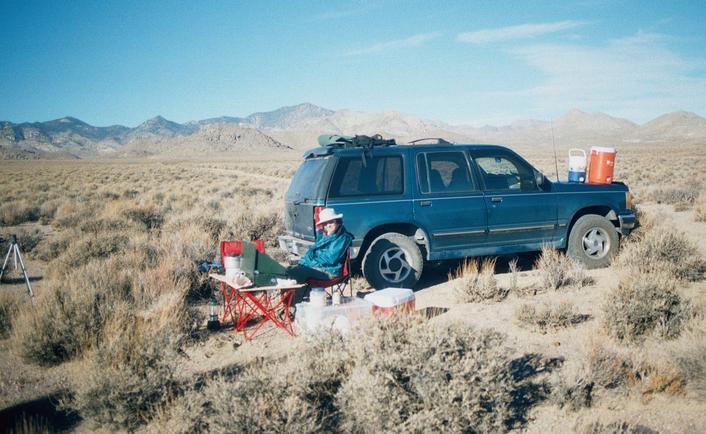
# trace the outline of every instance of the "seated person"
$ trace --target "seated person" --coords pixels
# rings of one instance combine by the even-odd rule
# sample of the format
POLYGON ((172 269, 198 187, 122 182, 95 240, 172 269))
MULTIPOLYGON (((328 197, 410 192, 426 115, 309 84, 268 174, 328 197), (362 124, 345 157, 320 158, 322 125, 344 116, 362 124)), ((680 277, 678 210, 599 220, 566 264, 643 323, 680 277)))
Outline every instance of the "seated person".
POLYGON ((345 258, 353 237, 345 228, 342 223, 343 214, 337 214, 333 208, 325 208, 320 212, 318 222, 316 226, 317 230, 316 241, 299 261, 298 264, 287 269, 287 276, 294 279, 299 283, 303 283, 310 279, 327 280, 337 277, 341 275, 345 258))

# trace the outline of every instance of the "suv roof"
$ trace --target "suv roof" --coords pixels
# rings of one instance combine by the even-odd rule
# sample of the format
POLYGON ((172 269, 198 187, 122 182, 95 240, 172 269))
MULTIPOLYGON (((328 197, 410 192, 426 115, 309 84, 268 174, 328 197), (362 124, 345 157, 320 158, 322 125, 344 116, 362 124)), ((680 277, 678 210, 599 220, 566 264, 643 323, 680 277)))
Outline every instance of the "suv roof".
POLYGON ((305 159, 325 156, 340 152, 360 150, 367 151, 377 148, 399 148, 434 149, 461 146, 472 149, 492 149, 497 148, 508 149, 502 145, 489 144, 457 144, 447 141, 442 138, 427 138, 415 140, 408 143, 401 144, 397 144, 394 139, 384 139, 379 135, 371 136, 353 136, 321 135, 319 138, 320 147, 307 150, 304 154, 305 159), (435 144, 426 143, 417 145, 416 141, 437 140, 435 144))

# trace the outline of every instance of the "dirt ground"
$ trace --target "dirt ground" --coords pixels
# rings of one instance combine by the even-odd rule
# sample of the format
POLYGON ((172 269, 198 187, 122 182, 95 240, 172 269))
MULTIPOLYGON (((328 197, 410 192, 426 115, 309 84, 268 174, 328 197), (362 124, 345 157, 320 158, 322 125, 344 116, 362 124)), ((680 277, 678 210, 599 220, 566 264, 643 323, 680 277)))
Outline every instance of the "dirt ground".
MULTIPOLYGON (((512 293, 500 303, 455 303, 447 275, 458 263, 429 267, 416 290, 416 310, 423 310, 431 307, 448 309, 430 321, 458 321, 478 327, 489 327, 507 335, 507 344, 518 357, 524 354, 538 354, 545 359, 560 359, 564 361, 561 368, 546 373, 547 378, 575 370, 583 359, 591 340, 601 335, 602 301, 609 290, 617 285, 618 279, 613 268, 589 271, 594 283, 586 287, 522 296, 512 293), (514 314, 520 305, 528 303, 537 305, 549 301, 568 300, 588 319, 573 327, 543 334, 526 329, 517 323, 514 314)), ((520 431, 531 433, 562 432, 573 431, 586 422, 598 419, 605 421, 618 420, 666 433, 706 432, 706 404, 688 395, 678 396, 657 394, 643 399, 601 398, 593 407, 575 412, 562 410, 548 403, 538 405, 530 413, 529 421, 520 431)), ((11 351, 7 340, 0 340, 0 427, 22 414, 43 413, 53 426, 79 432, 94 431, 88 425, 56 410, 52 406, 65 388, 70 374, 78 362, 66 363, 54 368, 42 368, 24 363, 19 356, 11 351)), ((269 330, 247 343, 229 327, 197 342, 186 349, 180 375, 187 377, 253 361, 260 357, 276 357, 293 350, 302 338, 292 338, 280 330, 269 330)), ((706 256, 706 224, 694 222, 691 210, 676 213, 670 205, 648 204, 641 206, 646 212, 670 221, 698 245, 702 255, 706 256)), ((520 261, 521 267, 517 281, 518 288, 531 288, 539 279, 538 271, 531 269, 536 255, 524 255, 520 261)), ((25 260, 35 294, 43 290, 42 277, 45 266, 41 261, 25 260)), ((18 273, 13 273, 0 290, 26 293, 26 285, 18 273)), ((507 270, 507 258, 500 258, 496 277, 501 287, 509 287, 512 276, 507 270)), ((684 289, 693 299, 706 300, 706 282, 701 281, 684 289)), ((364 280, 356 278, 356 290, 365 291, 370 289, 360 286, 364 280)))

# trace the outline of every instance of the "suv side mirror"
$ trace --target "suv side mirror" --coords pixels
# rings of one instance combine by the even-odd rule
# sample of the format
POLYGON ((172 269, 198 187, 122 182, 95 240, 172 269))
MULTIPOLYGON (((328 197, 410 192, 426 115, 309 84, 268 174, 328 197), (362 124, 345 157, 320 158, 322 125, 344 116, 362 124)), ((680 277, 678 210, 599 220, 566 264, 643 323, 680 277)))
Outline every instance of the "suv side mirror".
POLYGON ((536 185, 541 188, 544 183, 544 175, 539 171, 535 169, 534 170, 534 174, 536 185))

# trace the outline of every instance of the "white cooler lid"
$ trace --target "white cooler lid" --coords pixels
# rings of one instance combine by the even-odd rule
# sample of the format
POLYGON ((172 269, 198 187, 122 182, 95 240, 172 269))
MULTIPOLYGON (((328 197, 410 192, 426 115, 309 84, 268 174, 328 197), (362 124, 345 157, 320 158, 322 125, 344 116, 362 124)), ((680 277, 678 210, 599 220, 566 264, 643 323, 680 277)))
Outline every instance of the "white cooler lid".
POLYGON ((379 307, 387 308, 402 305, 415 299, 414 293, 412 289, 402 288, 386 288, 369 294, 364 297, 365 300, 370 302, 379 307))
POLYGON ((599 152, 612 153, 616 153, 616 149, 612 147, 592 146, 591 149, 591 151, 599 152))

